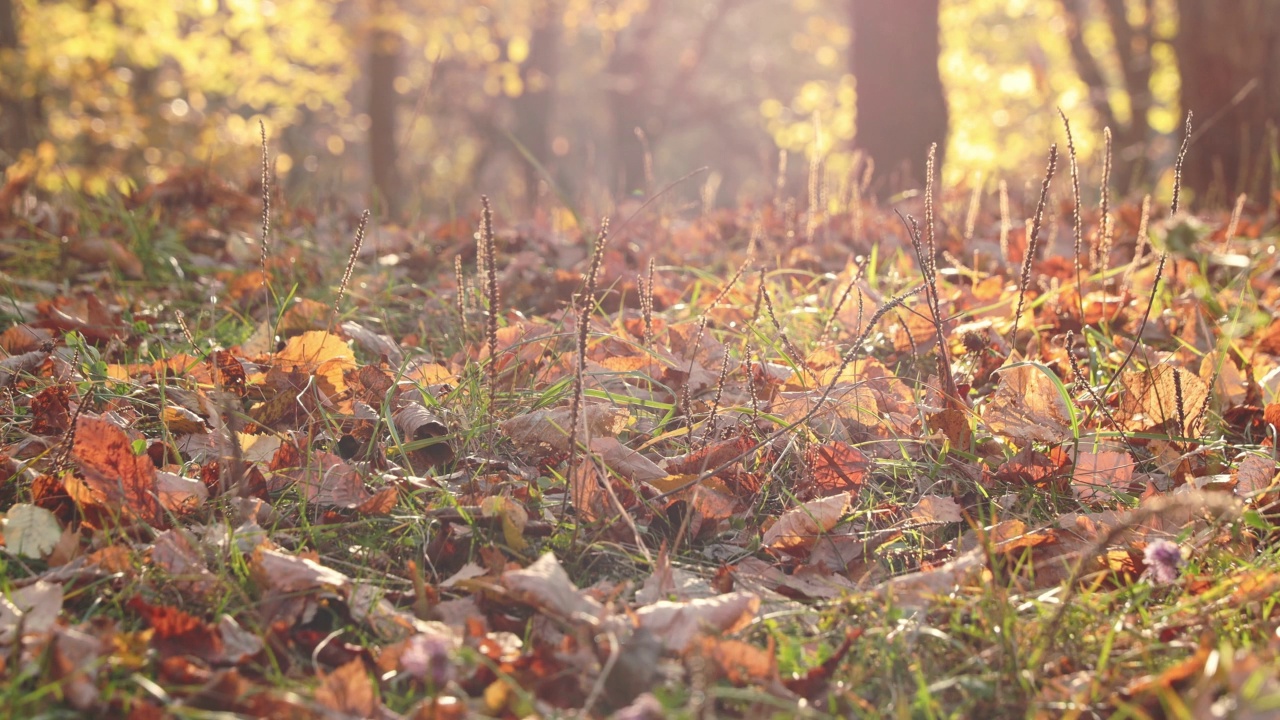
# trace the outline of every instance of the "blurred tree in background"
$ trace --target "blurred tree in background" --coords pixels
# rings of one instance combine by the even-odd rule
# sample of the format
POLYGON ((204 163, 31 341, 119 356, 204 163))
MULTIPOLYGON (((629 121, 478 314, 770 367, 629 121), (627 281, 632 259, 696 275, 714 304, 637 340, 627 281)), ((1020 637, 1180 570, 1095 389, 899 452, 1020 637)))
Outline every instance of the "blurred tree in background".
POLYGON ((33 176, 42 189, 69 187, 96 194, 160 179, 193 164, 235 178, 252 178, 261 119, 271 135, 275 170, 287 199, 367 204, 403 220, 423 212, 446 212, 484 191, 526 208, 555 198, 601 212, 629 194, 647 194, 704 165, 712 171, 675 192, 688 199, 705 192, 720 202, 775 192, 775 177, 800 196, 812 168, 845 188, 861 173, 856 147, 882 171, 886 190, 916 178, 929 142, 940 140, 947 184, 999 176, 1022 182, 1061 132, 1054 109, 1059 106, 1075 121, 1082 162, 1096 154, 1104 124, 1114 130, 1118 190, 1167 183, 1183 106, 1196 110, 1200 126, 1187 167, 1189 185, 1201 196, 1263 191, 1270 179, 1278 101, 1276 0, 911 0, 897 4, 872 0, 204 0, 0 0, 0 165, 33 176))
POLYGON ((875 185, 886 189, 924 179, 922 149, 938 142, 937 162, 941 164, 945 156, 948 116, 946 100, 939 72, 939 0, 905 0, 892 4, 876 0, 851 0, 851 22, 853 30, 852 70, 855 77, 858 121, 855 145, 866 153, 879 180, 875 185))

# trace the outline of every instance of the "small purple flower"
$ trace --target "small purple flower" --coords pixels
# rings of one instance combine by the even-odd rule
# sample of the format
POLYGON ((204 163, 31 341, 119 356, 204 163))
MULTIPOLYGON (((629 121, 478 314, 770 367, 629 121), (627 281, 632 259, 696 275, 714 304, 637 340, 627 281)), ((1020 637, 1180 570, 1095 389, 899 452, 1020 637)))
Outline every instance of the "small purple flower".
POLYGON ((1168 540, 1160 539, 1148 543, 1144 554, 1144 558, 1147 569, 1146 574, 1157 584, 1169 584, 1175 582, 1179 575, 1180 569, 1185 562, 1179 545, 1168 540))
POLYGON ((409 639, 403 652, 400 657, 400 665, 403 671, 410 676, 425 680, 437 688, 442 687, 452 678, 452 667, 450 659, 452 644, 448 638, 439 635, 425 634, 418 634, 409 639))

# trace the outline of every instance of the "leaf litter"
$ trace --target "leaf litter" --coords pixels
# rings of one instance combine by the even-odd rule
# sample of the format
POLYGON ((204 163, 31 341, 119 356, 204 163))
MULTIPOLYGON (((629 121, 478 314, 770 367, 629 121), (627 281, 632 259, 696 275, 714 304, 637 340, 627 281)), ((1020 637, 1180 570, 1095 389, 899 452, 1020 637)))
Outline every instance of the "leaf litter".
MULTIPOLYGON (((827 216, 827 229, 800 243, 779 209, 717 211, 714 222, 641 214, 589 262, 565 250, 593 234, 540 219, 504 230, 476 268, 469 224, 423 225, 443 253, 414 267, 355 259, 350 298, 335 309, 318 290, 336 269, 289 243, 267 248, 255 269, 225 247, 202 259, 208 292, 165 281, 118 243, 70 238, 78 261, 132 285, 23 284, 0 336, 0 383, 9 412, 3 433, 5 593, 0 600, 0 673, 17 684, 14 700, 145 719, 171 710, 308 717, 659 716, 696 707, 730 716, 761 717, 781 707, 834 716, 875 715, 904 691, 884 674, 936 638, 963 647, 929 675, 936 702, 977 712, 1165 706, 1206 707, 1227 692, 1246 705, 1275 683, 1274 574, 1280 331, 1259 312, 1233 314, 1231 338, 1203 322, 1208 306, 1236 307, 1246 286, 1260 309, 1280 302, 1262 267, 1235 274, 1135 253, 1127 219, 1109 262, 1125 274, 1075 273, 1071 260, 1031 258, 1029 274, 1010 274, 1034 245, 1025 238, 967 268, 964 240, 945 226, 916 229, 872 204, 827 216), (753 236, 791 276, 731 271, 752 261, 728 239, 753 236), (998 679, 1008 653, 1040 663, 1016 692, 998 679), (854 234, 877 238, 882 263, 873 278, 854 234), (273 314, 266 297, 296 283, 299 295, 273 314), (1261 631, 1250 634, 1227 619, 1243 612, 1261 631), (982 641, 987 622, 1013 636, 982 641), (722 281, 686 269, 725 269, 722 281)), ((150 211, 164 222, 210 221, 173 191, 150 211)), ((1248 254, 1252 242, 1206 231, 1195 241, 1218 255, 1248 254)), ((1005 220, 980 212, 979 234, 1005 220)), ((1248 219, 1269 239, 1276 220, 1248 219)))

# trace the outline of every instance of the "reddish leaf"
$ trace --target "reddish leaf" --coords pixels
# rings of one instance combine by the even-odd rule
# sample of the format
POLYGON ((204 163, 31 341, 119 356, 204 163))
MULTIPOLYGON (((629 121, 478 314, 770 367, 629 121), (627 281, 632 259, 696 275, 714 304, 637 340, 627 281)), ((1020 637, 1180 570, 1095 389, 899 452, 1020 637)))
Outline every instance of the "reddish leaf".
POLYGON ((131 441, 123 430, 109 421, 83 415, 77 422, 73 450, 88 487, 102 498, 108 508, 122 511, 129 516, 156 527, 162 527, 167 525, 157 494, 155 466, 147 455, 134 455, 131 441))

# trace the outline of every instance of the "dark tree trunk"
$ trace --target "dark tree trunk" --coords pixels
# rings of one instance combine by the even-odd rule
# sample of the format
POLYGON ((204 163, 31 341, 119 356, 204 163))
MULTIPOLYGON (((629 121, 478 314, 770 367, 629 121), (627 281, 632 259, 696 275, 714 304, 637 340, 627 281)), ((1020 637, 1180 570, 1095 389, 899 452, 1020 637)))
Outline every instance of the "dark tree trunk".
POLYGON ((31 107, 32 103, 21 96, 21 58, 20 54, 17 9, 13 0, 0 0, 0 176, 5 168, 21 151, 34 146, 31 107))
POLYGON ((939 71, 939 0, 850 0, 853 37, 851 63, 856 80, 856 126, 855 147, 863 151, 874 164, 877 192, 883 196, 894 189, 923 180, 925 160, 930 143, 939 143, 938 164, 940 169, 948 126, 948 111, 939 71))
POLYGON ((1091 0, 1058 0, 1067 21, 1066 36, 1078 75, 1089 88, 1089 103, 1098 116, 1100 125, 1111 128, 1114 140, 1112 186, 1125 193, 1147 184, 1150 179, 1151 165, 1149 156, 1151 133, 1148 116, 1154 103, 1150 85, 1153 64, 1152 49, 1156 41, 1154 30, 1155 0, 1143 0, 1143 21, 1131 24, 1127 10, 1127 0, 1104 0, 1101 7, 1115 41, 1111 54, 1120 67, 1122 86, 1118 88, 1108 80, 1102 69, 1104 61, 1085 42, 1084 27, 1095 6, 1091 0), (1110 98, 1116 89, 1122 89, 1129 100, 1129 121, 1121 122, 1110 98))
POLYGON ((370 169, 377 198, 387 216, 399 219, 403 208, 404 190, 399 175, 397 161, 398 151, 396 143, 396 111, 398 105, 394 82, 399 71, 402 40, 399 33, 375 27, 369 36, 369 87, 368 110, 370 121, 368 138, 370 169))
POLYGON ((538 188, 544 172, 549 172, 553 158, 551 147, 552 137, 552 118, 556 100, 556 78, 559 70, 560 32, 561 22, 559 4, 549 1, 535 19, 529 43, 529 53, 520 68, 524 91, 512 102, 515 113, 514 137, 536 162, 523 161, 526 198, 531 207, 536 206, 538 198, 538 188))
POLYGON ((1280 3, 1276 0, 1179 0, 1180 27, 1176 45, 1183 109, 1195 112, 1194 134, 1182 175, 1182 186, 1194 192, 1196 204, 1229 203, 1239 192, 1246 192, 1255 200, 1265 199, 1271 187, 1271 136, 1280 120, 1280 3))

